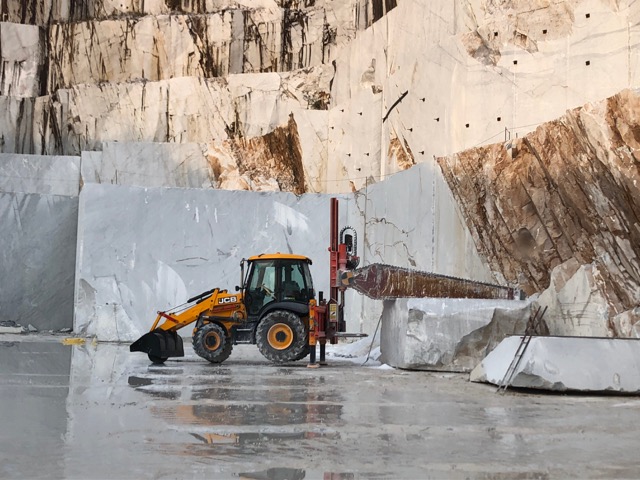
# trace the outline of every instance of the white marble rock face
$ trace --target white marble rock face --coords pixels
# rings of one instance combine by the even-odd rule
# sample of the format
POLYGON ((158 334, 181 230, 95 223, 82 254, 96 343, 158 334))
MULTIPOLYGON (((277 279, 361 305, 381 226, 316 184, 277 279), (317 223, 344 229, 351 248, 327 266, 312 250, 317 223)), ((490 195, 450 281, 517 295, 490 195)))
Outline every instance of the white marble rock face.
MULTIPOLYGON (((640 340, 579 337, 551 337, 533 337, 514 372, 510 385, 514 387, 559 391, 636 393, 640 393, 640 340)), ((470 374, 470 380, 476 382, 485 382, 499 385, 508 369, 521 342, 521 336, 512 336, 503 340, 470 374)))
POLYGON ((50 195, 78 196, 80 187, 80 157, 70 156, 29 155, 15 154, 6 154, 0 153, 0 192, 32 193, 50 195))
POLYGON ((35 97, 41 94, 41 86, 45 69, 46 57, 45 59, 46 46, 43 30, 37 26, 0 22, 0 72, 0 95, 18 97, 35 97))
POLYGON ((207 77, 225 77, 232 74, 288 71, 331 63, 337 52, 337 45, 345 43, 355 35, 354 18, 347 1, 333 4, 329 13, 323 8, 296 10, 276 8, 261 8, 257 5, 247 8, 230 8, 207 14, 167 14, 114 18, 68 23, 52 24, 49 31, 50 57, 49 89, 53 91, 78 84, 107 82, 118 83, 141 79, 155 81, 184 76, 207 77))
POLYGON ((73 326, 73 301, 78 213, 78 197, 71 196, 10 193, 0 193, 0 283, 0 319, 14 321, 24 326, 31 324, 39 330, 57 330, 73 326))
MULTIPOLYGON (((359 176, 378 179, 405 168, 388 153, 393 137, 409 147, 416 162, 431 162, 433 158, 527 134, 543 123, 561 116, 566 110, 611 96, 623 89, 640 86, 639 56, 634 54, 640 46, 640 5, 635 1, 607 2, 596 0, 540 2, 532 9, 529 2, 457 1, 403 2, 341 49, 336 61, 336 74, 332 84, 332 114, 344 109, 344 115, 352 116, 366 109, 372 100, 363 98, 363 92, 379 91, 380 110, 377 131, 381 139, 380 158, 352 155, 350 162, 366 164, 359 176), (475 47, 468 43, 471 36, 477 40, 475 47), (402 102, 390 108, 407 91, 402 102), (495 64, 486 60, 494 55, 495 64)), ((353 139, 358 138, 358 122, 345 125, 340 134, 353 139)), ((339 151, 349 151, 348 143, 339 151)), ((340 156, 336 162, 348 162, 340 156)))
MULTIPOLYGON (((132 341, 149 329, 157 312, 182 303, 189 297, 215 287, 227 288, 232 291, 240 282, 240 260, 256 254, 277 252, 303 254, 313 259, 312 272, 316 291, 328 289, 328 253, 329 197, 325 195, 306 195, 299 197, 285 193, 262 194, 253 192, 158 188, 141 188, 113 185, 86 184, 80 194, 74 330, 80 334, 97 336, 100 341, 132 341)), ((343 199, 340 206, 343 225, 353 206, 343 199)))
POLYGON ((530 313, 530 303, 526 301, 512 300, 426 298, 424 299, 401 299, 384 301, 381 326, 381 361, 397 368, 424 370, 459 371, 470 371, 507 335, 524 332, 530 313))
POLYGON ((612 336, 632 336, 623 331, 615 331, 609 321, 611 306, 607 298, 606 290, 602 288, 597 265, 591 264, 580 265, 577 260, 572 259, 552 269, 550 287, 540 293, 536 303, 543 308, 547 308, 544 318, 551 335, 597 336, 607 337, 612 336))

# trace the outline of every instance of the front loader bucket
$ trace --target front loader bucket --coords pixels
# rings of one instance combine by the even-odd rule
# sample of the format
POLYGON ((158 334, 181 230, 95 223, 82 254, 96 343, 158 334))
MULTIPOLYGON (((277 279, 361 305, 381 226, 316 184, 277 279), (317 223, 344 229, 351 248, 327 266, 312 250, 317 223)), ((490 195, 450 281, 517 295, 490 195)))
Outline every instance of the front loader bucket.
POLYGON ((152 361, 156 363, 161 363, 170 357, 184 357, 183 339, 174 331, 166 331, 158 328, 144 335, 130 345, 130 352, 140 351, 147 354, 152 361))

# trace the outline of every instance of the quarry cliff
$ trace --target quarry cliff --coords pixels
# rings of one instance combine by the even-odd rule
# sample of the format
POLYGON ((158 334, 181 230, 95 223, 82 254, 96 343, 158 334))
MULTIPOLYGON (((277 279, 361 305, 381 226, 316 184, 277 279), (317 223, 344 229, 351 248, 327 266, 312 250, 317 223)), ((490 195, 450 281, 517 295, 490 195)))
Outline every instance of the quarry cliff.
MULTIPOLYGON (((41 195, 30 209, 51 216, 49 196, 81 191, 89 184, 109 184, 89 191, 78 216, 99 211, 113 185, 137 198, 137 188, 174 188, 352 195, 354 224, 363 225, 367 261, 383 261, 472 278, 516 283, 551 307, 560 320, 549 328, 559 333, 628 336, 637 335, 640 269, 638 259, 638 89, 640 85, 640 4, 633 0, 438 0, 332 0, 82 1, 2 2, 0 29, 0 170, 3 217, 15 222, 28 211, 24 195, 41 195)), ((62 224, 75 231, 78 221, 71 203, 62 224)), ((364 317, 376 317, 380 311, 363 302, 358 307, 364 317)), ((20 245, 20 231, 6 231, 2 240, 20 245)), ((147 261, 171 264, 162 248, 147 261)), ((186 237, 189 225, 177 220, 178 237, 186 237)), ((123 292, 129 270, 113 283, 123 292)), ((25 285, 36 285, 43 275, 27 275, 25 285)), ((79 231, 101 224, 93 217, 79 231)), ((2 276, 15 276, 14 267, 7 267, 2 276)), ((72 278, 76 265, 69 265, 66 278, 72 278)))

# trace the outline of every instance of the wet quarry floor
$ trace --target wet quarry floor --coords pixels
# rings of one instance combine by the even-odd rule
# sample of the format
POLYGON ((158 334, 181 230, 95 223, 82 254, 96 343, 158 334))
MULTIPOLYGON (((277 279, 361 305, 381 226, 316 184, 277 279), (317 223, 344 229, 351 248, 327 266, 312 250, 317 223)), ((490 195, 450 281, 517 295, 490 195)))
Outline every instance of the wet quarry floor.
POLYGON ((306 479, 547 478, 637 478, 640 465, 637 448, 640 443, 640 401, 637 397, 548 395, 511 392, 499 396, 491 386, 468 383, 465 375, 401 371, 378 366, 362 366, 349 360, 330 358, 330 366, 313 370, 303 362, 285 366, 272 366, 251 346, 236 347, 230 359, 219 367, 196 358, 189 347, 185 358, 158 366, 151 365, 144 354, 129 354, 127 345, 102 344, 64 345, 58 337, 0 336, 0 478, 133 478, 195 478, 306 479))

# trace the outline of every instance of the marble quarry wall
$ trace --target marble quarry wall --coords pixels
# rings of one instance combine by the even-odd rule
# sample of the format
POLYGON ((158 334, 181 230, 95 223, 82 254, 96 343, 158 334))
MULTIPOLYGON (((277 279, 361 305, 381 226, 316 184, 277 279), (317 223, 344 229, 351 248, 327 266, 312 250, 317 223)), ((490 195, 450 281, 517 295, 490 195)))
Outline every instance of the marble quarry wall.
POLYGON ((343 192, 362 188, 370 176, 377 180, 417 163, 432 162, 433 158, 531 131, 539 124, 562 115, 564 111, 638 85, 638 57, 632 53, 638 47, 640 8, 635 1, 569 0, 536 4, 479 0, 433 1, 408 0, 397 5, 395 0, 307 1, 95 1, 71 2, 52 0, 45 2, 4 2, 0 30, 19 40, 3 51, 2 130, 12 134, 1 143, 3 153, 78 154, 83 150, 98 150, 102 142, 120 141, 195 143, 261 136, 285 124, 292 112, 297 123, 303 158, 313 159, 316 172, 306 191, 343 192), (318 136, 323 146, 322 154, 316 154, 318 136), (267 79, 259 81, 247 71, 267 79))
POLYGON ((349 179, 360 189, 370 177, 383 178, 413 163, 432 162, 434 158, 524 135, 539 125, 563 115, 566 110, 609 97, 624 89, 640 86, 639 56, 635 53, 640 47, 640 5, 634 1, 569 0, 532 2, 528 1, 494 1, 482 0, 430 1, 406 0, 344 47, 337 57, 331 92, 329 159, 329 191, 343 191, 349 179), (365 142, 351 141, 361 137, 362 124, 368 121, 376 126, 365 142), (378 136, 376 143, 369 139, 378 136))
MULTIPOLYGON (((558 320, 549 327, 554 332, 624 336, 635 335, 638 325, 637 210, 635 199, 637 107, 639 81, 640 3, 634 0, 584 0, 530 1, 458 0, 350 0, 220 0, 84 1, 49 0, 0 3, 0 151, 5 172, 17 167, 9 154, 81 158, 79 185, 95 192, 101 189, 126 192, 167 188, 196 189, 199 195, 222 195, 221 189, 269 192, 353 194, 349 215, 361 229, 362 264, 378 261, 482 280, 521 283, 529 293, 545 291, 539 299, 558 320), (558 180, 565 167, 569 173, 567 186, 558 180), (508 206, 511 197, 523 210, 508 206), (492 183, 496 171, 507 172, 492 183)), ((348 303, 362 330, 370 331, 381 314, 381 306, 355 295, 348 303)), ((93 197, 87 193, 86 209, 80 208, 80 229, 90 236, 94 225, 93 197)), ((9 195, 49 195, 36 180, 33 191, 8 190, 9 195)), ((30 173, 24 169, 17 177, 28 186, 30 173)), ((52 178, 52 171, 37 167, 43 178, 52 178)), ((74 184, 76 172, 61 173, 74 184)))
POLYGON ((525 137, 508 142, 464 151, 438 160, 482 256, 487 259, 493 271, 498 272, 509 282, 518 283, 529 295, 552 287, 541 296, 540 302, 551 306, 549 327, 552 333, 567 334, 567 317, 586 334, 621 336, 620 321, 638 321, 637 307, 640 303, 640 159, 640 90, 625 90, 613 97, 573 110, 556 120, 539 127, 525 137))
POLYGON ((218 78, 183 77, 155 82, 133 82, 122 84, 91 85, 85 84, 59 90, 54 94, 35 98, 0 97, 0 103, 3 108, 3 125, 7 125, 2 151, 8 153, 65 154, 79 155, 83 150, 99 150, 103 142, 170 142, 174 143, 213 142, 232 138, 259 137, 288 122, 290 116, 313 108, 315 100, 307 94, 306 82, 317 85, 321 96, 330 79, 327 67, 321 66, 296 72, 236 75, 224 79, 218 78))
POLYGON ((349 16, 348 22, 352 29, 365 29, 382 17, 397 4, 397 0, 355 0, 351 1, 329 0, 175 0, 79 0, 71 2, 67 0, 23 0, 19 2, 2 2, 3 21, 44 26, 54 22, 76 22, 95 19, 99 20, 127 16, 135 18, 148 15, 191 14, 201 15, 229 11, 244 11, 261 10, 270 11, 282 9, 287 15, 302 17, 303 22, 308 22, 307 17, 326 16, 330 21, 348 12, 349 16))

